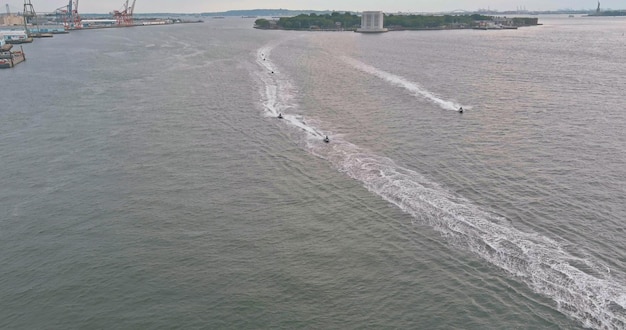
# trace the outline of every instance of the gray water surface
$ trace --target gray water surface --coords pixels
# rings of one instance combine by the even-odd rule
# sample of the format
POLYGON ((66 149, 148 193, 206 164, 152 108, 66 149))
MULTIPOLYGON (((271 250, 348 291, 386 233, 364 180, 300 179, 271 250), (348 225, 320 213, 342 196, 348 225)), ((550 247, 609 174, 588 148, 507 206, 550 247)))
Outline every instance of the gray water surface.
POLYGON ((573 328, 624 329, 626 320, 626 259, 625 252, 626 178, 624 94, 626 59, 623 18, 540 17, 543 26, 503 31, 396 32, 377 35, 252 30, 253 20, 233 18, 194 24, 74 32, 24 46, 28 60, 11 70, 2 70, 0 125, 0 327, 9 329, 130 328, 221 328, 244 329, 272 328, 569 329, 573 328))

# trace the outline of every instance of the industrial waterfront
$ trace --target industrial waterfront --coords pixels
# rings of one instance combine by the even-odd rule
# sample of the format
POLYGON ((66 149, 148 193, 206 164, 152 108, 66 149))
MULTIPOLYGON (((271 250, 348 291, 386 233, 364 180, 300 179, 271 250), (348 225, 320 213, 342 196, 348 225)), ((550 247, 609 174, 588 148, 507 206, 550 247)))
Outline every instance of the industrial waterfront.
POLYGON ((22 12, 12 12, 7 3, 6 8, 6 14, 0 17, 0 26, 2 26, 14 29, 23 26, 26 33, 30 35, 35 35, 41 33, 62 33, 74 30, 110 27, 127 27, 171 24, 188 22, 180 19, 157 17, 151 17, 143 15, 136 15, 135 10, 136 0, 126 0, 121 9, 116 9, 107 14, 91 14, 81 15, 79 12, 79 0, 69 0, 68 4, 62 7, 56 9, 50 13, 37 13, 31 0, 24 0, 24 6, 22 12))
POLYGON ((6 14, 0 16, 0 55, 0 68, 12 68, 27 59, 22 47, 18 52, 11 49, 12 45, 30 43, 39 38, 51 38, 56 34, 64 34, 74 31, 110 28, 122 28, 154 26, 187 23, 199 23, 203 20, 186 20, 178 18, 170 18, 142 16, 138 19, 134 12, 137 0, 126 0, 121 9, 112 11, 109 15, 90 15, 85 19, 78 12, 79 0, 69 0, 68 4, 57 9, 52 13, 38 14, 31 0, 24 0, 23 12, 13 13, 6 3, 6 14))

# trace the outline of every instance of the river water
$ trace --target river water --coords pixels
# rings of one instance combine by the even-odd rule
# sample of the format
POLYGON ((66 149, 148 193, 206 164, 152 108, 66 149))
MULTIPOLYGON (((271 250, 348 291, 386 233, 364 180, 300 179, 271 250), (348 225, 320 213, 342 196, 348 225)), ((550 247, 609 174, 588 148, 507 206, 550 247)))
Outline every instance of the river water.
POLYGON ((542 26, 500 31, 457 30, 366 35, 357 33, 265 31, 252 29, 253 20, 235 18, 169 26, 78 31, 23 46, 28 60, 11 70, 1 70, 0 148, 0 329, 132 328, 237 329, 279 328, 562 329, 624 329, 626 325, 626 178, 624 90, 626 85, 625 18, 540 16, 542 26))

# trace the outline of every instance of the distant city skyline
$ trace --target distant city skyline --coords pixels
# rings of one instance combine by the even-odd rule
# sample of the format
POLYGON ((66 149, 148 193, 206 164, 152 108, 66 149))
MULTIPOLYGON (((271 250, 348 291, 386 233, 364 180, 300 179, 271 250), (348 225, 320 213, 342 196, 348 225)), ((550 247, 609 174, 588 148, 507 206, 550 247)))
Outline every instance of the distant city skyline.
MULTIPOLYGON (((314 10, 358 11, 371 10, 381 10, 387 12, 438 12, 460 10, 474 11, 480 9, 487 9, 499 11, 507 11, 521 9, 525 9, 533 11, 543 11, 565 9, 583 10, 596 8, 597 0, 554 0, 550 1, 540 0, 475 0, 471 1, 463 0, 401 0, 391 1, 369 0, 275 0, 264 1, 254 0, 236 0, 208 1, 204 2, 195 0, 136 0, 135 13, 186 13, 219 12, 231 10, 269 9, 314 10)), ((86 13, 105 13, 121 9, 125 0, 79 0, 79 12, 86 13)), ((30 0, 37 12, 51 12, 60 7, 66 6, 69 0, 30 0)), ((605 0, 600 2, 603 9, 626 9, 626 3, 622 0, 605 0)), ((12 12, 21 12, 23 8, 23 0, 10 0, 1 2, 3 13, 8 2, 12 12)))

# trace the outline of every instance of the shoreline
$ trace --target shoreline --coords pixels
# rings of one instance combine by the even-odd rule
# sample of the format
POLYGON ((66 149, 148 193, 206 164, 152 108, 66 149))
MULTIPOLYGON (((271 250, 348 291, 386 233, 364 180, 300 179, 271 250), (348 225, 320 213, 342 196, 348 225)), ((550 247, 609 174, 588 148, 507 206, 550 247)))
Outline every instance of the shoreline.
MULTIPOLYGON (((540 26, 544 25, 539 23, 535 25, 511 26, 506 26, 491 28, 479 27, 475 26, 469 27, 446 27, 424 28, 412 28, 388 27, 386 31, 372 31, 376 33, 383 32, 412 31, 434 31, 457 30, 514 30, 519 28, 528 27, 540 26)), ((319 32, 361 32, 363 31, 357 31, 359 28, 341 29, 299 29, 277 28, 267 28, 256 26, 252 27, 261 30, 291 31, 319 32)))

